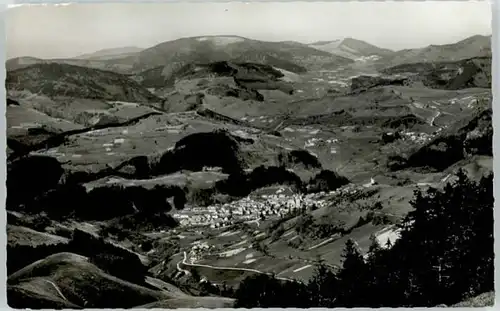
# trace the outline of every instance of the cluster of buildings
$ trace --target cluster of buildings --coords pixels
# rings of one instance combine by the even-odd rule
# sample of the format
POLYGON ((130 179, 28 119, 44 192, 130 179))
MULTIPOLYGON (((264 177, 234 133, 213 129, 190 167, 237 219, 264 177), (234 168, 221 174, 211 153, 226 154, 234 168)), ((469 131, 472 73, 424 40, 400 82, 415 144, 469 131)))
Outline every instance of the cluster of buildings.
MULTIPOLYGON (((403 137, 417 143, 422 144, 423 144, 431 140, 434 136, 435 135, 432 135, 424 133, 408 132, 405 131, 401 133, 403 137)), ((442 130, 440 129, 437 131, 439 132, 442 130)))
POLYGON ((313 147, 317 145, 318 144, 323 144, 321 145, 329 144, 338 143, 338 139, 333 138, 331 139, 323 139, 314 137, 307 140, 304 145, 304 148, 313 147))
MULTIPOLYGON (((313 209, 325 207, 332 196, 345 195, 353 195, 364 188, 376 185, 376 181, 372 179, 367 183, 363 185, 358 185, 350 184, 336 190, 328 192, 321 192, 309 194, 297 194, 287 195, 283 194, 284 189, 279 189, 273 194, 264 194, 257 196, 249 196, 233 202, 222 204, 216 204, 205 207, 187 207, 172 215, 177 219, 181 226, 190 227, 199 227, 222 228, 232 225, 237 222, 242 221, 248 222, 269 219, 277 219, 285 216, 294 211, 305 209, 313 209)), ((207 246, 199 246, 200 249, 207 246)))
POLYGON ((191 263, 194 263, 202 259, 204 255, 206 255, 209 251, 213 249, 214 247, 213 245, 209 245, 207 242, 201 241, 195 241, 192 246, 190 251, 187 255, 187 261, 191 263))
POLYGON ((179 220, 181 226, 208 226, 212 228, 222 228, 233 224, 237 221, 257 221, 272 218, 277 218, 282 217, 296 210, 303 209, 324 207, 327 203, 324 199, 325 193, 307 194, 294 194, 290 196, 282 194, 278 190, 276 194, 264 195, 256 197, 246 197, 237 201, 223 204, 217 204, 206 207, 188 207, 172 216, 179 220))

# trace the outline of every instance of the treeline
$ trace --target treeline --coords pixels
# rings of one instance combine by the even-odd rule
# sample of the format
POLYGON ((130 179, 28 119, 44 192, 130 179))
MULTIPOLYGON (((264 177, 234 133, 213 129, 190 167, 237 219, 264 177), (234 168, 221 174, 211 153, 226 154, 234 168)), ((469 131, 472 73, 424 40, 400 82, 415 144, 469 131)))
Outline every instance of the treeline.
POLYGON ((258 189, 274 185, 286 185, 293 189, 296 193, 315 193, 323 191, 326 192, 337 189, 349 183, 348 179, 332 171, 326 170, 322 170, 309 181, 303 181, 297 174, 283 166, 259 166, 249 173, 241 172, 230 174, 227 179, 216 182, 214 188, 202 189, 196 190, 190 194, 190 199, 193 203, 204 206, 216 203, 215 198, 217 194, 227 195, 233 197, 243 197, 258 189))
POLYGON ((167 199, 172 197, 172 203, 176 209, 182 209, 186 202, 185 190, 179 186, 169 185, 157 185, 150 189, 138 186, 132 186, 126 187, 119 185, 96 187, 88 191, 81 183, 92 179, 92 175, 87 173, 69 175, 64 182, 59 182, 65 171, 57 159, 46 156, 30 156, 14 161, 8 165, 7 180, 7 197, 6 206, 7 210, 20 211, 30 214, 46 213, 51 219, 58 219, 70 217, 82 220, 106 220, 139 212, 149 214, 169 212, 173 208, 167 199))
POLYGON ((304 186, 299 176, 283 167, 273 166, 259 166, 251 172, 247 173, 243 171, 237 172, 229 175, 227 179, 221 180, 215 183, 214 187, 205 189, 197 189, 190 192, 189 196, 189 200, 193 203, 201 206, 205 206, 217 203, 217 195, 227 196, 234 198, 244 197, 248 195, 253 191, 265 187, 279 184, 289 186, 298 192, 304 191, 304 186))
MULTIPOLYGON (((416 125, 422 125, 426 124, 425 121, 412 114, 407 114, 399 116, 385 116, 383 115, 379 116, 375 115, 363 116, 355 116, 348 110, 344 110, 337 111, 327 114, 313 115, 305 117, 298 117, 289 119, 284 122, 281 127, 283 128, 287 126, 304 126, 314 124, 334 124, 337 126, 353 126, 355 131, 359 130, 359 127, 377 125, 384 128, 397 129, 409 129, 416 125)), ((377 110, 381 109, 379 106, 377 110)))
MULTIPOLYGON (((292 171, 283 166, 259 166, 249 173, 243 173, 231 174, 228 179, 220 181, 216 183, 216 188, 219 192, 235 196, 245 196, 257 189, 277 184, 291 186, 296 192, 309 193, 314 193, 322 191, 329 191, 337 189, 349 183, 348 179, 330 170, 322 170, 307 182, 302 181, 300 177, 292 171)), ((315 162, 310 158, 305 156, 303 152, 298 151, 290 154, 294 160, 288 159, 295 163, 301 163, 309 167, 321 168, 320 164, 315 162), (302 158, 298 161, 296 158, 302 158)))
POLYGON ((52 219, 63 219, 69 217, 81 220, 107 220, 127 215, 133 215, 138 213, 151 215, 168 212, 173 208, 166 199, 172 197, 174 205, 176 209, 182 209, 186 200, 184 192, 181 188, 158 185, 151 189, 147 189, 140 187, 126 187, 118 185, 99 187, 93 189, 87 192, 84 186, 76 184, 62 184, 26 202, 22 207, 11 206, 8 208, 13 210, 20 209, 30 214, 45 213, 52 219))
POLYGON ((336 274, 321 263, 317 266, 315 273, 308 283, 282 282, 269 276, 262 275, 250 277, 244 280, 234 296, 237 298, 236 307, 251 308, 256 307, 397 307, 431 307, 442 304, 451 305, 482 293, 493 290, 494 260, 493 225, 493 175, 485 176, 478 182, 470 181, 463 171, 459 171, 455 184, 449 184, 441 191, 431 188, 425 194, 417 190, 412 204, 414 208, 399 226, 400 238, 392 245, 381 247, 374 236, 367 254, 363 255, 353 240, 347 240, 343 254, 343 266, 336 274))

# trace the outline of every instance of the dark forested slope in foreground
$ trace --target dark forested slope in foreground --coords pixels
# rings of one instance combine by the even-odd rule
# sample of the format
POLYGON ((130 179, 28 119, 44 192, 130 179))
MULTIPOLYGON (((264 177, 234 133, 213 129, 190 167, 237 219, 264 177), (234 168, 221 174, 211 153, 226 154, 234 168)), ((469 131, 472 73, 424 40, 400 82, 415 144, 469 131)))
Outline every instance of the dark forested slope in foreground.
POLYGON ((483 178, 477 183, 470 181, 463 172, 459 172, 457 182, 447 185, 443 191, 431 188, 425 192, 416 192, 412 204, 415 210, 409 213, 401 225, 401 238, 394 243, 391 248, 384 248, 373 238, 367 257, 363 257, 354 241, 347 240, 343 255, 343 266, 339 272, 334 273, 325 265, 319 264, 314 275, 307 284, 284 282, 265 276, 259 276, 247 278, 236 293, 236 306, 245 308, 264 307, 405 307, 432 307, 440 305, 453 305, 465 300, 469 301, 480 294, 494 290, 493 275, 494 252, 493 247, 493 175, 483 178))

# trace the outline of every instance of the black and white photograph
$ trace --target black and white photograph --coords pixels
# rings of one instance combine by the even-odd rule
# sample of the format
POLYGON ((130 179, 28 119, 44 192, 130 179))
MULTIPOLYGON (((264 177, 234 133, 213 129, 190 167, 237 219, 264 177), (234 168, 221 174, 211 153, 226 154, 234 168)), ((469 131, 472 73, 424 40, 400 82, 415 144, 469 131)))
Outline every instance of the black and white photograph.
POLYGON ((15 309, 156 308, 276 308, 485 307, 494 305, 494 225, 492 88, 492 3, 485 1, 363 2, 209 2, 111 3, 14 5, 5 11, 6 121, 6 244, 7 304, 15 309))

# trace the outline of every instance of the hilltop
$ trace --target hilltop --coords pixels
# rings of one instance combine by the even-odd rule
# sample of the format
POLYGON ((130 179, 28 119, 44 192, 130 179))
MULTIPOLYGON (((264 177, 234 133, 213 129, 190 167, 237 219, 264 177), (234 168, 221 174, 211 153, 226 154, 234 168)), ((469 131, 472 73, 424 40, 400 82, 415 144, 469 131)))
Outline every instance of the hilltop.
POLYGON ((32 65, 19 69, 7 72, 6 85, 7 89, 12 90, 26 90, 32 93, 37 94, 45 95, 49 97, 58 96, 92 99, 115 100, 122 101, 148 103, 157 101, 159 99, 135 82, 119 74, 113 72, 96 69, 65 64, 51 63, 41 63, 32 65))
POLYGON ((423 48, 415 49, 405 49, 394 53, 381 60, 384 64, 392 66, 401 64, 446 61, 455 61, 477 57, 491 57, 491 36, 484 36, 476 35, 454 43, 442 45, 431 45, 423 48))
POLYGON ((256 63, 219 61, 220 62, 202 63, 191 62, 183 66, 169 75, 162 71, 158 70, 152 70, 133 76, 138 82, 147 87, 172 87, 178 82, 182 80, 211 79, 223 77, 232 77, 239 81, 252 81, 257 82, 261 81, 276 80, 283 77, 283 73, 271 66, 256 63))
POLYGON ((308 45, 311 47, 344 57, 355 60, 363 59, 368 57, 375 58, 390 55, 394 52, 391 50, 377 47, 364 41, 351 38, 346 38, 341 40, 325 41, 319 41, 308 45))
POLYGON ((9 127, 7 131, 9 144, 14 151, 23 153, 41 144, 49 146, 55 142, 62 143, 68 134, 86 131, 88 127, 95 127, 110 126, 114 124, 130 124, 143 117, 156 113, 153 106, 162 100, 151 93, 136 82, 125 76, 113 72, 84 67, 55 63, 42 63, 7 72, 6 86, 9 100, 17 105, 9 105, 7 116, 9 127))
POLYGON ((279 67, 288 70, 298 72, 302 71, 297 65, 306 67, 318 62, 340 65, 347 64, 350 60, 332 55, 332 54, 309 47, 307 45, 294 42, 269 42, 254 40, 236 36, 204 36, 198 37, 186 38, 165 42, 144 50, 139 53, 133 61, 135 70, 144 70, 167 64, 171 64, 163 70, 170 71, 180 68, 187 62, 199 62, 203 63, 227 60, 232 61, 261 63, 279 67))
POLYGON ((367 62, 375 65, 377 69, 382 69, 399 65, 417 63, 427 63, 457 61, 478 57, 491 57, 491 36, 485 36, 477 35, 462 40, 455 43, 440 45, 431 45, 421 48, 405 49, 397 51, 378 47, 364 41, 350 38, 328 41, 320 41, 309 44, 310 47, 324 51, 360 62, 367 62))
POLYGON ((431 88, 452 89, 459 89, 475 87, 484 88, 490 88, 492 80, 491 67, 492 69, 492 61, 491 57, 476 57, 467 59, 456 61, 417 63, 399 65, 382 70, 382 73, 393 75, 408 76, 408 83, 422 82, 426 86, 431 88))
POLYGON ((283 70, 267 65, 252 63, 237 63, 222 61, 205 64, 190 63, 168 76, 162 76, 159 71, 150 71, 142 75, 138 75, 133 78, 148 88, 153 88, 156 95, 166 97, 162 105, 162 110, 176 112, 213 107, 219 107, 221 102, 230 101, 234 104, 249 101, 264 102, 272 96, 265 92, 276 92, 275 97, 281 93, 283 98, 293 93, 294 87, 292 83, 287 82, 283 70))
POLYGON ((6 61, 6 71, 12 71, 24 68, 32 65, 39 64, 63 64, 84 67, 103 70, 112 71, 118 73, 126 74, 132 71, 132 66, 124 63, 120 63, 119 59, 74 59, 43 59, 31 57, 16 57, 18 58, 13 58, 6 61))

